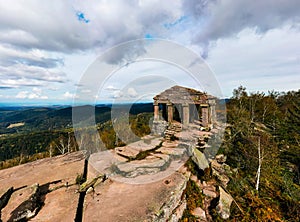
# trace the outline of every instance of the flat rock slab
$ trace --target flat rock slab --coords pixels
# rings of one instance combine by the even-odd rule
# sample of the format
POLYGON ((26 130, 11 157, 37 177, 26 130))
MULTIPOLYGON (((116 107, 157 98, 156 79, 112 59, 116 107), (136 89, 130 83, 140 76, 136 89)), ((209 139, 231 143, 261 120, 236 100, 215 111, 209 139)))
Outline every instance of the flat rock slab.
POLYGON ((82 152, 69 153, 71 154, 62 155, 51 158, 47 158, 28 163, 14 167, 6 169, 0 171, 0 195, 10 187, 13 186, 15 189, 26 185, 29 186, 36 183, 41 184, 39 185, 48 183, 52 181, 63 180, 66 182, 73 183, 77 175, 83 173, 84 161, 85 158, 82 152))
POLYGON ((127 162, 125 163, 120 163, 117 167, 119 172, 118 173, 126 177, 135 177, 141 175, 146 175, 156 173, 162 170, 168 166, 165 165, 167 165, 170 159, 169 155, 161 154, 154 154, 145 159, 127 162))
POLYGON ((123 157, 130 158, 136 158, 140 151, 132 148, 133 147, 127 146, 123 146, 125 147, 119 147, 115 148, 115 152, 119 155, 123 157))
POLYGON ((99 185, 94 188, 94 192, 86 195, 83 216, 83 221, 88 222, 112 222, 153 221, 152 214, 159 212, 164 203, 169 202, 170 196, 174 192, 185 182, 186 178, 180 173, 175 173, 162 180, 152 183, 135 185, 131 184, 122 183, 110 180, 106 180, 104 183, 99 185))
POLYGON ((123 147, 119 147, 115 148, 117 154, 127 157, 132 158, 136 158, 136 157, 140 152, 145 151, 151 150, 158 146, 159 146, 162 141, 162 138, 160 137, 156 137, 156 138, 140 140, 136 142, 129 144, 123 147))
POLYGON ((166 154, 171 156, 180 157, 184 156, 186 152, 186 149, 184 148, 172 148, 162 147, 158 149, 157 152, 162 152, 160 153, 166 154))
POLYGON ((181 141, 194 142, 196 139, 191 132, 187 131, 183 131, 183 132, 176 133, 175 136, 176 137, 181 141))
POLYGON ((10 219, 11 215, 12 212, 23 202, 30 198, 30 197, 33 193, 34 189, 33 186, 30 186, 16 191, 12 194, 10 199, 8 203, 4 209, 2 211, 2 215, 1 219, 4 221, 8 221, 10 219))
POLYGON ((149 154, 145 159, 141 160, 136 160, 128 162, 120 160, 114 156, 117 155, 110 150, 92 154, 89 159, 88 169, 88 173, 87 178, 91 180, 101 174, 101 175, 105 174, 107 177, 115 179, 115 180, 132 184, 157 181, 170 175, 179 169, 185 163, 188 158, 188 155, 184 155, 179 158, 175 158, 171 155, 157 152, 149 154))
POLYGON ((170 148, 176 148, 178 145, 178 141, 164 141, 162 144, 163 147, 170 148))
MULTIPOLYGON (((12 186, 18 190, 13 193, 6 207, 2 211, 2 215, 3 221, 7 221, 6 219, 10 217, 11 212, 23 203, 30 196, 31 192, 30 186, 34 184, 39 184, 40 186, 47 185, 47 189, 50 189, 56 186, 62 186, 67 183, 70 184, 74 184, 77 176, 83 173, 84 167, 85 157, 82 152, 77 152, 51 158, 47 158, 0 171, 0 195, 12 186)), ((42 199, 44 199, 44 205, 33 220, 35 221, 72 221, 74 220, 78 204, 79 194, 75 192, 75 186, 66 189, 64 187, 46 194, 42 199), (71 218, 70 220, 66 220, 66 218, 71 218)))
POLYGON ((54 222, 74 221, 76 214, 78 203, 79 197, 79 193, 75 191, 78 189, 78 185, 74 185, 67 188, 65 187, 59 189, 51 192, 47 194, 45 200, 44 204, 46 204, 41 209, 37 215, 37 216, 30 220, 30 221, 41 222, 49 222, 56 221, 54 222))
POLYGON ((202 137, 209 137, 213 135, 214 134, 210 131, 208 132, 206 131, 192 130, 191 133, 193 136, 202 137))

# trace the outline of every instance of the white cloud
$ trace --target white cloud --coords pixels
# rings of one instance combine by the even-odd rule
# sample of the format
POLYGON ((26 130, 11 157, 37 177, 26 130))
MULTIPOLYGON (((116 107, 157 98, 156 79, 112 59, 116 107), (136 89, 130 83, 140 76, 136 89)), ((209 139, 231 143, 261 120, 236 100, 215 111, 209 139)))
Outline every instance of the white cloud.
POLYGON ((110 91, 115 91, 119 90, 119 89, 111 85, 108 86, 104 89, 110 91))
POLYGON ((230 96, 234 88, 236 88, 240 85, 246 86, 249 91, 262 91, 266 92, 269 90, 283 91, 299 89, 300 75, 299 76, 300 66, 300 46, 299 41, 300 37, 300 33, 287 26, 283 28, 270 31, 261 37, 256 35, 255 31, 248 29, 242 32, 235 38, 222 39, 217 41, 215 46, 211 50, 208 60, 218 79, 225 95, 230 96))
POLYGON ((20 99, 39 99, 44 100, 48 99, 48 96, 42 94, 42 89, 35 87, 34 87, 31 92, 27 91, 22 91, 18 92, 18 93, 15 97, 15 98, 20 99))
POLYGON ((130 97, 134 98, 138 96, 138 94, 134 88, 130 87, 131 88, 128 88, 127 92, 129 96, 130 97))
POLYGON ((84 89, 80 91, 83 93, 89 93, 93 92, 89 89, 84 89))
POLYGON ((34 87, 32 90, 33 92, 39 95, 43 94, 42 93, 42 89, 40 88, 34 87))
POLYGON ((123 95, 124 94, 120 91, 114 91, 113 94, 113 98, 116 99, 121 98, 123 95))
POLYGON ((76 95, 72 93, 71 93, 68 91, 64 93, 63 96, 64 99, 71 99, 76 98, 76 95))
POLYGON ((19 92, 16 96, 16 98, 21 99, 29 98, 28 97, 29 92, 27 91, 23 91, 19 92))

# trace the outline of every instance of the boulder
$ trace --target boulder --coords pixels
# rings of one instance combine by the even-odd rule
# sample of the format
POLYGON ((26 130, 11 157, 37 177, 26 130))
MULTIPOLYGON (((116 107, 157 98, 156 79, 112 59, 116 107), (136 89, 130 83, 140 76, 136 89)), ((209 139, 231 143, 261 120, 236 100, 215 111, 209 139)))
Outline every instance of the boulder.
POLYGON ((195 148, 194 147, 193 152, 192 159, 201 170, 204 170, 209 167, 209 164, 207 159, 203 153, 195 148))
POLYGON ((204 188, 202 192, 203 192, 204 195, 212 198, 216 198, 217 197, 217 193, 214 191, 210 189, 204 188))
POLYGON ((218 171, 220 173, 224 173, 225 171, 223 165, 216 161, 217 160, 213 160, 212 159, 211 164, 212 169, 218 171))
POLYGON ((216 209, 218 213, 221 217, 223 219, 228 219, 230 216, 230 207, 232 203, 233 199, 230 194, 227 193, 223 188, 219 186, 220 195, 219 202, 216 208, 216 209))
POLYGON ((220 154, 216 156, 215 158, 219 164, 220 162, 221 164, 226 162, 227 157, 223 154, 220 154))
POLYGON ((204 210, 202 208, 198 207, 196 208, 191 212, 193 216, 194 215, 196 218, 200 219, 201 222, 207 221, 206 215, 204 210))
POLYGON ((213 169, 212 170, 213 177, 214 175, 220 183, 221 183, 225 188, 230 180, 229 177, 224 174, 222 174, 217 171, 213 169))

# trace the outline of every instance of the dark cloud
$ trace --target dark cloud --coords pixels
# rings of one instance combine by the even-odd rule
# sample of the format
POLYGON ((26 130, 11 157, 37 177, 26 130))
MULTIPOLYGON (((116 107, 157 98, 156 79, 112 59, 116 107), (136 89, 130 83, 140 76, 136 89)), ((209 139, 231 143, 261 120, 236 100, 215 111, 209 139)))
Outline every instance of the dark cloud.
POLYGON ((0 90, 5 89, 3 90, 7 89, 11 89, 15 87, 2 86, 0 84, 0 90))

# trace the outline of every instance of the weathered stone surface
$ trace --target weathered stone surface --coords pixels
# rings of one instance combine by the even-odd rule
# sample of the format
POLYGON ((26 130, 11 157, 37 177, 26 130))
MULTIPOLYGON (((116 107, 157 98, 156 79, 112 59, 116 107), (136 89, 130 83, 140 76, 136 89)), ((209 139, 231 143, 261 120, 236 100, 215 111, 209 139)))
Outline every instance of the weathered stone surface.
POLYGON ((207 220, 206 215, 204 210, 202 208, 198 207, 194 209, 191 213, 196 217, 202 222, 208 221, 207 220))
POLYGON ((224 174, 220 173, 214 169, 212 169, 212 175, 215 176, 216 176, 217 180, 219 180, 221 184, 222 184, 225 188, 230 180, 229 177, 224 174))
POLYGON ((155 138, 147 140, 140 140, 136 142, 128 144, 128 145, 123 147, 119 147, 115 148, 116 153, 122 156, 124 156, 130 158, 136 158, 139 153, 143 151, 151 150, 155 148, 160 145, 162 138, 160 137, 155 137, 155 138))
POLYGON ((170 222, 177 222, 182 218, 185 208, 186 210, 187 204, 185 198, 180 205, 176 208, 174 212, 169 219, 170 222))
POLYGON ((123 146, 125 147, 119 147, 115 148, 116 153, 121 156, 123 156, 127 158, 136 158, 140 151, 137 150, 127 146, 123 146))
POLYGON ((207 196, 212 198, 216 198, 217 196, 217 195, 216 191, 214 191, 210 189, 204 188, 202 192, 203 192, 203 194, 207 196))
POLYGON ((137 221, 157 221, 158 215, 165 211, 165 217, 163 217, 162 221, 167 221, 171 216, 172 211, 177 207, 187 180, 181 173, 174 173, 163 180, 152 183, 134 185, 113 181, 109 179, 95 187, 93 192, 86 195, 83 216, 83 221, 90 222, 117 222, 122 221, 126 222, 137 221))
POLYGON ((195 148, 193 150, 192 160, 196 163, 199 168, 203 170, 209 167, 209 165, 208 161, 203 153, 195 148))
POLYGON ((159 120, 157 121, 153 121, 152 129, 151 130, 153 135, 156 135, 161 136, 164 132, 166 129, 168 125, 169 124, 165 121, 163 120, 159 120))
POLYGON ((224 189, 223 188, 219 186, 220 196, 219 202, 216 208, 220 216, 224 219, 228 219, 230 216, 230 207, 233 200, 233 199, 230 194, 226 193, 224 189))
POLYGON ((1 193, 0 200, 0 220, 1 218, 1 210, 6 206, 8 202, 11 197, 12 193, 14 192, 14 188, 12 187, 10 187, 7 191, 2 194, 1 193))
POLYGON ((158 172, 166 168, 170 160, 170 159, 169 155, 161 154, 154 154, 150 156, 152 158, 147 158, 142 160, 136 161, 132 161, 124 163, 121 163, 117 165, 118 170, 116 171, 120 174, 126 177, 135 177, 139 175, 153 174, 158 172))
POLYGON ((29 163, 6 169, 1 170, 0 185, 0 193, 8 188, 12 186, 16 189, 25 185, 31 185, 36 183, 41 184, 45 184, 49 182, 64 179, 65 182, 73 183, 75 179, 77 174, 81 174, 83 171, 85 157, 82 152, 75 152, 68 154, 62 155, 50 158, 46 158, 29 163))
POLYGON ((212 132, 206 131, 192 130, 191 132, 193 136, 195 136, 199 138, 209 138, 214 134, 210 133, 212 132))
POLYGON ((218 163, 217 160, 213 160, 212 159, 211 164, 212 169, 218 171, 220 173, 225 173, 225 171, 222 165, 223 164, 218 163))
POLYGON ((174 135, 176 137, 181 141, 183 142, 187 142, 191 143, 192 142, 196 142, 196 138, 192 135, 193 134, 187 131, 181 131, 183 132, 179 132, 174 135))
MULTIPOLYGON (((68 221, 74 221, 78 205, 79 194, 77 191, 79 186, 75 185, 71 185, 73 186, 63 187, 61 188, 56 190, 49 193, 45 196, 44 205, 35 217, 30 220, 30 221, 39 222, 43 221, 44 222, 50 222, 55 221, 59 222, 68 221)), ((58 186, 61 184, 57 184, 58 186)))
POLYGON ((153 98, 155 102, 160 103, 168 101, 184 104, 190 101, 194 104, 197 103, 201 103, 205 104, 208 103, 208 99, 213 97, 203 92, 198 91, 194 89, 184 87, 176 85, 164 91, 158 95, 157 95, 153 98))
POLYGON ((185 155, 186 151, 186 149, 184 148, 170 148, 162 147, 158 149, 157 152, 162 152, 160 153, 166 154, 171 156, 180 157, 185 155))
POLYGON ((215 158, 217 162, 221 164, 226 162, 227 157, 223 154, 219 154, 218 156, 217 154, 215 158))
POLYGON ((26 221, 34 217, 38 212, 42 206, 41 195, 41 190, 38 184, 34 184, 31 188, 32 188, 32 192, 28 199, 27 199, 17 206, 14 207, 16 207, 10 214, 10 216, 8 220, 6 220, 10 222, 15 221, 26 221))
MULTIPOLYGON (((184 190, 185 190, 188 178, 181 175, 184 180, 178 181, 177 182, 177 186, 172 190, 168 199, 161 207, 159 211, 159 214, 155 215, 158 216, 152 221, 162 222, 167 221, 171 218, 173 213, 178 206, 180 206, 182 201, 182 197, 184 190)), ((172 181, 168 179, 169 180, 165 180, 165 184, 170 184, 172 181)), ((177 214, 181 213, 182 214, 184 209, 182 209, 183 207, 182 205, 180 211, 177 212, 177 214)))
POLYGON ((32 195, 34 191, 33 186, 29 186, 28 187, 24 187, 24 188, 13 192, 9 199, 9 200, 6 206, 2 211, 2 215, 1 219, 4 221, 8 221, 11 216, 11 212, 12 212, 22 203, 29 199, 31 195, 32 195))
POLYGON ((171 148, 176 148, 178 145, 178 141, 165 141, 162 143, 162 147, 171 148))
POLYGON ((75 217, 79 196, 79 194, 74 191, 78 188, 75 185, 71 187, 75 182, 76 176, 83 173, 85 157, 82 152, 73 153, 44 159, 3 170, 1 170, 0 185, 0 193, 12 186, 16 189, 11 196, 6 207, 2 211, 2 217, 3 221, 8 221, 13 211, 17 214, 16 207, 20 213, 21 206, 31 206, 32 210, 24 217, 30 217, 30 214, 34 215, 35 212, 34 203, 28 201, 33 194, 31 186, 33 184, 40 184, 41 196, 39 197, 42 204, 41 208, 36 213, 38 214, 30 221, 73 221, 75 217), (68 189, 63 188, 65 184, 71 185, 68 189))
MULTIPOLYGON (((227 164, 223 163, 221 164, 215 159, 211 161, 212 175, 216 177, 221 183, 225 188, 230 180, 228 176, 225 174, 230 174, 231 172, 230 168, 227 164)), ((224 160, 223 156, 222 159, 223 160, 224 160)))

